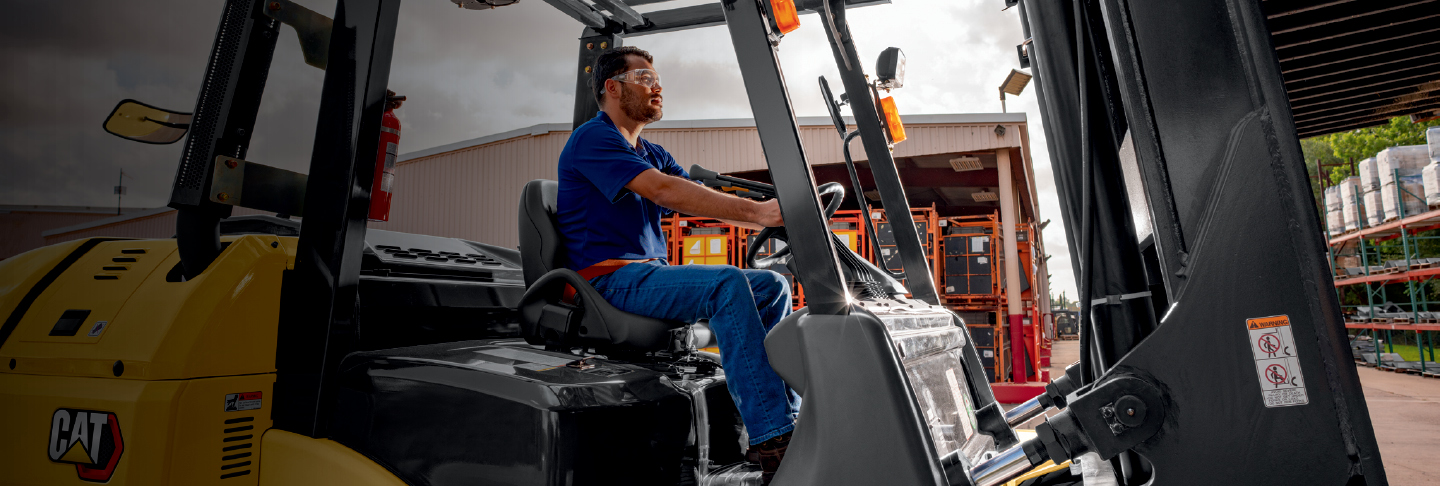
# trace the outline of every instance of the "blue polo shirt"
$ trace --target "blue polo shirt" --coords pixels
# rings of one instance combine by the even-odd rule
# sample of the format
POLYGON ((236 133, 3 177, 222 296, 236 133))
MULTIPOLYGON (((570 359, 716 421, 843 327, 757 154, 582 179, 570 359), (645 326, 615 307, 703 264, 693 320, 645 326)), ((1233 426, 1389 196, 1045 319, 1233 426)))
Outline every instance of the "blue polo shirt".
POLYGON ((557 203, 559 230, 564 240, 568 267, 577 271, 608 259, 642 259, 667 257, 666 241, 660 225, 662 217, 672 212, 624 188, 638 174, 648 169, 656 169, 663 173, 689 178, 689 176, 663 148, 642 138, 633 148, 620 133, 606 113, 600 112, 597 116, 574 130, 559 158, 557 203))

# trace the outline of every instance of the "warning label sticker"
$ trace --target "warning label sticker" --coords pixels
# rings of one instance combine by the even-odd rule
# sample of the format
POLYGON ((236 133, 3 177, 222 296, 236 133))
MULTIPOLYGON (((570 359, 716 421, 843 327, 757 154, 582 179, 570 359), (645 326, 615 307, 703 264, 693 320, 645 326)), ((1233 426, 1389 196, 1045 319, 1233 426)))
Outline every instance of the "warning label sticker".
POLYGON ((1273 408, 1278 407, 1304 405, 1308 404, 1308 397, 1288 316, 1280 315, 1270 317, 1247 319, 1246 323, 1250 345, 1265 406, 1273 408))
POLYGON ((254 410, 262 408, 262 392, 252 392, 229 394, 225 396, 224 412, 228 412, 254 410))

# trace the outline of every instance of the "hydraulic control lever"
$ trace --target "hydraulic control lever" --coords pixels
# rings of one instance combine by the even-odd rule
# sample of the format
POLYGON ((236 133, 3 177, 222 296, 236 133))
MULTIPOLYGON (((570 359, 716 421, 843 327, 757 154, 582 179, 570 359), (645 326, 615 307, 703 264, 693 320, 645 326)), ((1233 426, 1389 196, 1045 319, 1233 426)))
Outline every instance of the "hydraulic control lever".
POLYGON ((718 189, 725 192, 729 192, 738 196, 754 199, 767 199, 776 197, 777 193, 774 185, 757 182, 735 177, 723 175, 697 165, 692 165, 689 171, 692 180, 700 182, 706 186, 718 189))

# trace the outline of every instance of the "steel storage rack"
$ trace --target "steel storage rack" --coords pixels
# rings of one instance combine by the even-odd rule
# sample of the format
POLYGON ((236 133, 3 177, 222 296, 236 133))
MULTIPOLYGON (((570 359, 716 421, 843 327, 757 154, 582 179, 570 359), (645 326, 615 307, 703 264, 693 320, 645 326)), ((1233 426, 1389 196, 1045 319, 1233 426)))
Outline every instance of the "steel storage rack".
MULTIPOLYGON (((928 208, 911 208, 911 214, 913 223, 918 231, 928 264, 935 279, 934 285, 938 288, 942 287, 941 277, 942 273, 937 260, 935 250, 939 245, 939 235, 936 230, 939 226, 939 218, 934 207, 928 208)), ((891 228, 892 222, 884 210, 876 210, 871 213, 871 217, 874 221, 879 244, 878 258, 874 259, 875 264, 896 273, 902 271, 899 251, 891 228)), ((907 283, 905 279, 901 279, 902 284, 907 283)))
MULTIPOLYGON (((1414 333, 1419 362, 1401 367, 1376 363, 1389 370, 1412 370, 1425 376, 1435 376, 1440 370, 1435 361, 1433 332, 1440 331, 1440 312, 1431 312, 1430 305, 1430 290, 1440 291, 1440 287, 1433 286, 1436 276, 1440 276, 1440 252, 1424 251, 1425 244, 1440 240, 1440 236, 1430 232, 1440 229, 1440 207, 1426 206, 1424 194, 1416 194, 1414 184, 1406 183, 1407 175, 1402 167, 1391 167, 1380 179, 1392 181, 1379 189, 1382 197, 1374 198, 1387 202, 1385 209, 1388 220, 1380 224, 1342 232, 1329 240, 1334 282, 1345 312, 1345 328, 1360 331, 1360 335, 1370 334, 1371 339, 1380 338, 1382 330, 1387 353, 1393 353, 1396 334, 1414 333), (1394 304, 1389 299, 1389 285, 1405 284, 1403 297, 1409 302, 1394 304), (1359 304, 1345 304, 1343 295, 1346 288, 1358 289, 1363 296, 1359 304)), ((1356 356, 1357 360, 1368 363, 1364 356, 1356 356)), ((1357 207, 1365 201, 1354 201, 1357 207)))

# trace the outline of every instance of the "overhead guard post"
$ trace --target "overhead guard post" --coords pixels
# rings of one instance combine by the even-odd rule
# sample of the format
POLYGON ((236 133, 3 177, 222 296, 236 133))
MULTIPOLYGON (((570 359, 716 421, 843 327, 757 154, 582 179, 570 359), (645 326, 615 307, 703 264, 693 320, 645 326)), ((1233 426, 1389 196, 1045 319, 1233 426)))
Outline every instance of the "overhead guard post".
POLYGON ((325 437, 334 398, 330 381, 341 358, 355 349, 358 338, 358 288, 372 185, 399 9, 400 0, 341 0, 337 6, 305 198, 306 215, 299 239, 294 270, 286 272, 282 286, 280 319, 277 337, 275 399, 272 416, 276 428, 312 437, 325 437))
POLYGON ((805 286, 806 299, 813 314, 842 314, 848 311, 849 298, 838 262, 832 236, 822 213, 813 176, 807 161, 791 102, 764 14, 755 0, 727 0, 724 4, 724 12, 772 180, 775 184, 790 243, 796 262, 794 270, 805 286))
MULTIPOLYGON (((840 71, 840 77, 849 100, 854 119, 860 133, 867 160, 885 211, 889 218, 906 276, 906 287, 914 298, 933 305, 939 305, 939 298, 919 234, 913 224, 897 224, 897 222, 910 223, 912 219, 908 201, 875 105, 871 103, 872 93, 866 81, 863 67, 851 38, 845 16, 845 0, 823 0, 830 1, 834 18, 822 23, 840 71)), ((807 284, 806 292, 808 297, 810 291, 807 284)))

